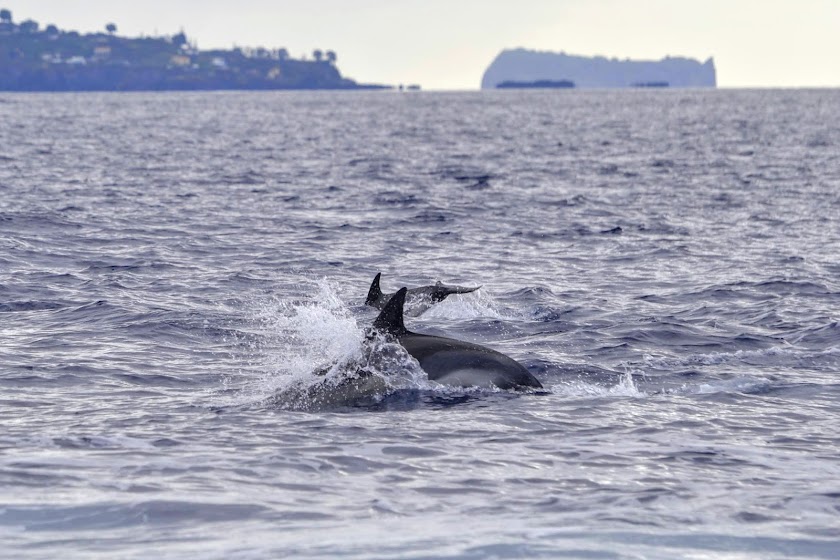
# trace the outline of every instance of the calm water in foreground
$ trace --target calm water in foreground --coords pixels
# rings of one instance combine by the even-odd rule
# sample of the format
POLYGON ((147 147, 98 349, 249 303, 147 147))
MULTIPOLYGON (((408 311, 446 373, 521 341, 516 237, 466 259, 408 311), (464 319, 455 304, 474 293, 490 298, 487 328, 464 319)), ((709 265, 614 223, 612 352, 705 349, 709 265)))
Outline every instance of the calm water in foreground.
POLYGON ((743 558, 840 557, 840 118, 840 91, 558 91, 461 93, 261 93, 0 95, 0 556, 12 558, 743 558), (411 329, 486 344, 519 360, 548 388, 544 395, 461 390, 431 384, 399 348, 378 347, 377 372, 389 389, 357 399, 307 398, 323 381, 313 370, 357 359, 374 312, 362 305, 369 283, 380 270, 387 290, 442 281, 484 287, 475 294, 451 298, 408 324, 411 329))

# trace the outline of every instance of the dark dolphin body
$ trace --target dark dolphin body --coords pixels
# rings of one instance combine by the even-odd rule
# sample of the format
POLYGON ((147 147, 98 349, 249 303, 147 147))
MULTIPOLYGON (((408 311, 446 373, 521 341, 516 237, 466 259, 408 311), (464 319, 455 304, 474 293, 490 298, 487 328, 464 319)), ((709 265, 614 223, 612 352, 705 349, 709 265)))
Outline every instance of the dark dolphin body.
POLYGON ((474 387, 512 389, 542 388, 541 383, 519 363, 499 352, 479 345, 448 338, 412 333, 405 328, 403 320, 403 309, 408 289, 402 288, 389 301, 373 324, 374 329, 387 333, 395 337, 411 356, 415 358, 431 380, 444 384, 461 387, 474 387))
MULTIPOLYGON (((410 310, 408 314, 416 316, 428 309, 434 304, 442 301, 450 295, 470 293, 478 290, 481 286, 472 288, 457 286, 449 286, 438 282, 434 285, 408 289, 406 299, 410 310)), ((380 285, 381 273, 378 273, 371 284, 365 304, 382 310, 395 294, 383 294, 380 285)))

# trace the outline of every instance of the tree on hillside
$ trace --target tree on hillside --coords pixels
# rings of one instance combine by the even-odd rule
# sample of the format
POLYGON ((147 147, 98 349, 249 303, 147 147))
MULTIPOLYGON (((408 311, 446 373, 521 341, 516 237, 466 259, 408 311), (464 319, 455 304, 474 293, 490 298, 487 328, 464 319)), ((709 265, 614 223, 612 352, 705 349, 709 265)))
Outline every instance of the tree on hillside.
POLYGON ((331 64, 335 64, 337 60, 337 56, 335 52, 331 50, 327 50, 329 51, 326 51, 326 60, 331 64))
POLYGON ((289 51, 285 48, 281 48, 277 50, 277 58, 280 60, 285 60, 289 58, 289 51))
POLYGON ((313 52, 313 56, 314 58, 317 62, 321 62, 323 58, 323 52, 319 49, 315 49, 313 52))
POLYGON ((188 43, 188 39, 183 31, 182 31, 172 37, 172 43, 178 47, 182 47, 188 43))
POLYGON ((117 25, 113 23, 109 23, 105 26, 106 30, 110 35, 114 35, 116 33, 117 29, 117 25))
POLYGON ((59 34, 59 30, 56 25, 50 24, 45 28, 45 32, 49 35, 57 35, 59 34))
POLYGON ((36 33, 39 28, 39 23, 33 20, 26 20, 19 25, 20 30, 25 33, 36 33))
POLYGON ((11 23, 12 21, 12 13, 7 9, 1 9, 0 12, 0 20, 4 23, 11 23))

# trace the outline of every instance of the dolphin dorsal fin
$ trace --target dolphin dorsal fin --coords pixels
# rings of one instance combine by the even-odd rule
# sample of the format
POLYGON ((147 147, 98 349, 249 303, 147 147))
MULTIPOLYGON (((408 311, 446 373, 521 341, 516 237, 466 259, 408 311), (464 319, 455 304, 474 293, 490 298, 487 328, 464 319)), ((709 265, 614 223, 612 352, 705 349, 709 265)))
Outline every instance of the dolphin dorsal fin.
POLYGON ((403 316, 403 311, 407 290, 404 286, 393 296, 385 306, 373 324, 374 329, 386 332, 395 336, 399 336, 408 333, 404 325, 403 316))
POLYGON ((381 271, 375 277, 371 284, 366 300, 365 304, 371 306, 382 297, 382 292, 380 286, 381 271))

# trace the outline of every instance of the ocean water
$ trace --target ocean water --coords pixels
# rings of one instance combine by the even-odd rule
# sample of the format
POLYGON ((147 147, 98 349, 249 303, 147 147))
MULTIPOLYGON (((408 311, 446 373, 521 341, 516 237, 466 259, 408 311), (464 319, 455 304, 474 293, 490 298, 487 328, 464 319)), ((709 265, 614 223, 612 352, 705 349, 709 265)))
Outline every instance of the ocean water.
POLYGON ((840 116, 840 91, 672 91, 218 93, 0 95, 0 556, 7 558, 750 558, 840 558, 840 116), (398 345, 364 343, 364 332, 377 312, 362 305, 371 279, 381 270, 386 291, 441 281, 483 287, 474 294, 452 297, 408 322, 409 329, 477 342, 504 352, 524 364, 547 388, 536 394, 450 388, 431 383, 398 345), (359 396, 338 391, 344 365, 362 360, 374 369, 380 389, 359 396))

